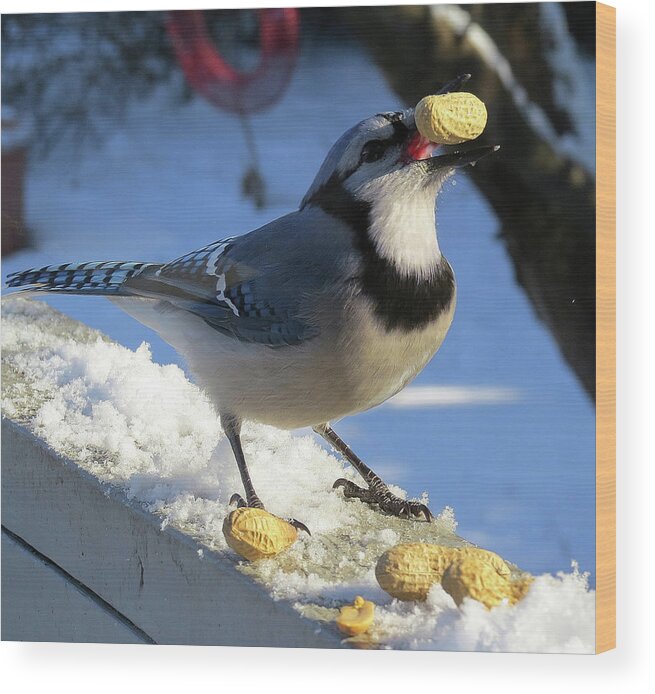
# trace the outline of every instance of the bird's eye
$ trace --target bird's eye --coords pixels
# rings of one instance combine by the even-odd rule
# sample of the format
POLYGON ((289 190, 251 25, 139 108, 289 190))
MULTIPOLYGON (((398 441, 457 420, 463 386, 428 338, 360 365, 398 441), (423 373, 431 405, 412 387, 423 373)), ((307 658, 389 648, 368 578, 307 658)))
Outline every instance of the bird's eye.
POLYGON ((380 140, 373 140, 366 143, 363 148, 360 157, 361 161, 367 163, 379 160, 383 155, 385 151, 385 144, 380 140))

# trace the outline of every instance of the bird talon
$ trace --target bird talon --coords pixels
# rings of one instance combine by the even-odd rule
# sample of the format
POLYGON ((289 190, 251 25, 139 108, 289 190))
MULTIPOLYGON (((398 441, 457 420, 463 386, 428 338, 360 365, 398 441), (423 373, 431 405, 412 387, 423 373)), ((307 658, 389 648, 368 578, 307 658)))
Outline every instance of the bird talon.
POLYGON ((228 506, 231 506, 236 504, 237 508, 245 507, 248 505, 241 495, 235 492, 230 498, 228 506))
POLYGON ((242 497, 239 493, 234 493, 230 498, 228 505, 231 506, 236 504, 237 508, 241 508, 245 507, 261 509, 262 510, 266 510, 263 504, 259 498, 255 495, 248 501, 242 497))
POLYGON ((368 502, 371 500, 372 496, 371 490, 360 487, 351 481, 346 479, 340 478, 333 485, 333 490, 340 487, 343 488, 343 493, 345 498, 356 498, 368 502))
POLYGON ((407 502, 407 507, 409 512, 407 518, 414 518, 418 519, 424 517, 427 522, 432 522, 433 516, 430 510, 425 504, 416 502, 407 502))
MULTIPOLYGON (((229 506, 235 505, 239 508, 249 507, 250 508, 260 508, 265 510, 260 501, 258 506, 257 501, 253 504, 248 504, 244 498, 239 493, 235 493, 230 497, 229 506)), ((305 524, 293 518, 288 518, 284 520, 299 531, 305 532, 311 537, 311 532, 305 524)))
POLYGON ((307 526, 303 523, 293 518, 286 519, 286 521, 298 530, 305 532, 311 537, 311 533, 307 526))
POLYGON ((433 517, 428 507, 422 503, 400 499, 391 493, 386 485, 380 480, 373 480, 368 489, 362 488, 351 481, 341 477, 334 482, 332 489, 343 488, 344 497, 348 499, 357 498, 371 506, 376 506, 384 513, 404 519, 411 520, 424 517, 426 522, 431 522, 433 517))

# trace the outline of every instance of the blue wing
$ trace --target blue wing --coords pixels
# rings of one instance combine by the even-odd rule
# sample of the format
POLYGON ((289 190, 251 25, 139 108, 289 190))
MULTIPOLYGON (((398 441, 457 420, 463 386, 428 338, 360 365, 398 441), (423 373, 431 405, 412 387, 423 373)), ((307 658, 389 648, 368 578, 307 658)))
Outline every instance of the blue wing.
POLYGON ((317 286, 316 278, 298 253, 284 246, 289 243, 289 234, 275 233, 275 229, 264 227, 244 236, 218 241, 157 268, 153 268, 130 279, 124 287, 131 293, 161 298, 200 317, 214 329, 243 341, 277 347, 296 345, 319 334, 319 329, 306 309, 308 297, 317 286))

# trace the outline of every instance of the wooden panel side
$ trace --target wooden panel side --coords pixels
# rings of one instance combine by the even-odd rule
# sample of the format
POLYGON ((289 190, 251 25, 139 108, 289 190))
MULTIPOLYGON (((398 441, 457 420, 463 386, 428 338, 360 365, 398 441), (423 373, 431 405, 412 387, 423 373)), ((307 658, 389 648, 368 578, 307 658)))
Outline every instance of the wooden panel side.
POLYGON ((596 116, 597 182, 596 196, 597 212, 597 256, 596 279, 597 308, 596 363, 597 420, 596 441, 596 544, 597 566, 596 610, 596 653, 615 648, 616 642, 616 360, 615 308, 616 304, 616 143, 616 9, 596 2, 596 116))
POLYGON ((23 641, 102 643, 142 643, 147 642, 136 631, 117 618, 116 613, 104 608, 65 576, 63 572, 21 546, 3 528, 1 575, 2 597, 1 628, 2 640, 23 641))

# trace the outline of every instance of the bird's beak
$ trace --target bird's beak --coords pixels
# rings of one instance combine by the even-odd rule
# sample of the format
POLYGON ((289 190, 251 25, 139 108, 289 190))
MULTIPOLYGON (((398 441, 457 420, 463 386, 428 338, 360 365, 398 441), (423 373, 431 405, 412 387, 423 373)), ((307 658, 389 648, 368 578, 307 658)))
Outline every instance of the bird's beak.
POLYGON ((469 165, 474 165, 482 158, 499 150, 499 145, 476 147, 463 150, 449 151, 443 154, 435 155, 435 151, 442 146, 430 141, 415 131, 410 137, 408 144, 403 154, 403 161, 407 164, 420 164, 426 167, 428 173, 447 168, 460 168, 469 165))
POLYGON ((427 167, 429 172, 434 172, 438 170, 460 168, 469 165, 474 165, 482 158, 499 150, 500 145, 491 145, 460 151, 450 152, 446 154, 431 157, 421 162, 427 167))

